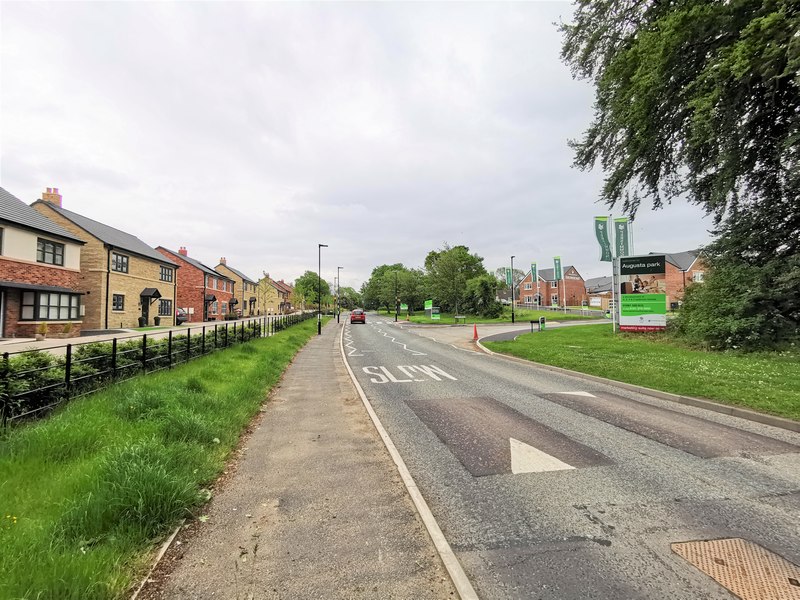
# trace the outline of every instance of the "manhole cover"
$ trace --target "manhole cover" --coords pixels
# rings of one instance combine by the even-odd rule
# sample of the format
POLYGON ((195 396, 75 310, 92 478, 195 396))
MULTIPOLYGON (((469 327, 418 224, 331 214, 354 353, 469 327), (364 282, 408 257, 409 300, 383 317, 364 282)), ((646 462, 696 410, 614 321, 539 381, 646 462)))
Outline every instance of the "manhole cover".
POLYGON ((756 544, 740 538, 674 543, 670 546, 674 552, 705 573, 743 600, 800 600, 800 568, 774 553, 756 544))

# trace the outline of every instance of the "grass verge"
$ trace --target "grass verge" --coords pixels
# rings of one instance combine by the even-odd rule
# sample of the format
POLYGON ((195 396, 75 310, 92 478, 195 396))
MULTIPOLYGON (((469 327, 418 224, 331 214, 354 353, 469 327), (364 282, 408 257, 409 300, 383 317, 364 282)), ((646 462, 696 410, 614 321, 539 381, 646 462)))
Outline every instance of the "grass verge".
POLYGON ((0 598, 104 599, 125 597, 148 561, 151 545, 211 497, 205 486, 215 479, 248 423, 297 351, 316 333, 316 320, 308 320, 271 337, 257 340, 195 360, 170 371, 134 378, 73 402, 46 420, 8 430, 0 441, 0 598))
POLYGON ((516 341, 488 342, 484 345, 493 351, 512 355, 529 360, 672 393, 708 399, 744 407, 800 421, 800 356, 796 353, 770 353, 756 354, 718 353, 689 349, 669 338, 631 334, 613 335, 611 328, 591 326, 566 328, 519 336, 516 341))

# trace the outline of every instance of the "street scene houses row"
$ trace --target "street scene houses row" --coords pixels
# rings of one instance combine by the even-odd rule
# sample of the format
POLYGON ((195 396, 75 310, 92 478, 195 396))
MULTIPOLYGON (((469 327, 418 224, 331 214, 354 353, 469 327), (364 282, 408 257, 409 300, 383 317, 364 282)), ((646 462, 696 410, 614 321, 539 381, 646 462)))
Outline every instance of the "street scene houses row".
POLYGON ((135 236, 65 208, 57 188, 47 188, 40 199, 29 205, 0 187, 0 337, 33 337, 38 334, 71 338, 87 331, 120 329, 157 324, 165 325, 220 320, 233 317, 284 314, 292 311, 293 287, 282 280, 273 280, 267 273, 257 281, 228 265, 224 256, 214 269, 189 256, 185 246, 175 251, 162 246, 151 247, 135 236))
MULTIPOLYGON (((562 280, 556 280, 554 269, 539 269, 537 275, 538 282, 533 282, 530 270, 516 288, 515 301, 519 306, 528 307, 542 306, 549 307, 563 307, 565 300, 568 307, 585 307, 605 310, 608 309, 611 296, 612 276, 593 278, 585 281, 576 268, 572 265, 564 267, 562 280)), ((705 268, 700 250, 693 250, 676 253, 650 253, 654 254, 664 254, 666 261, 666 276, 662 281, 663 289, 658 292, 666 294, 667 307, 674 310, 678 308, 688 285, 703 281, 705 268)))

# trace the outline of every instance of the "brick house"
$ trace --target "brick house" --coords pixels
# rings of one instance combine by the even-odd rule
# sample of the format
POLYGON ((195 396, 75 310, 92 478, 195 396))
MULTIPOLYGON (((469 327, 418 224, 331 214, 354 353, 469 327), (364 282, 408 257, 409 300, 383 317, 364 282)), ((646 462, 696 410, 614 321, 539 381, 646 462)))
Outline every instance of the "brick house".
POLYGON ((279 309, 281 314, 287 314, 293 312, 295 303, 294 288, 292 285, 288 284, 282 279, 273 282, 278 290, 279 299, 280 299, 279 309))
POLYGON ((234 281, 234 289, 238 290, 234 295, 235 305, 235 309, 231 308, 242 316, 252 316, 261 314, 261 308, 258 304, 257 283, 240 271, 227 265, 226 257, 221 257, 220 262, 213 270, 234 281))
POLYGON ((181 267, 178 272, 177 283, 177 306, 186 310, 188 317, 188 322, 199 322, 219 320, 223 320, 230 309, 230 303, 234 296, 234 280, 218 272, 197 260, 189 257, 186 247, 182 246, 177 252, 158 245, 156 250, 169 259, 174 261, 181 267))
POLYGON ((48 188, 41 199, 34 202, 32 207, 67 230, 87 241, 80 255, 80 283, 85 292, 84 300, 85 310, 83 329, 93 330, 138 327, 139 323, 154 324, 157 316, 162 325, 175 325, 175 279, 176 265, 135 236, 62 207, 62 195, 48 188))
POLYGON ((702 259, 702 254, 700 250, 692 250, 676 253, 666 253, 650 252, 655 255, 664 254, 666 261, 666 268, 665 287, 667 307, 673 309, 677 308, 682 301, 686 288, 693 283, 703 283, 706 267, 702 259))
POLYGON ((536 282, 532 282, 532 275, 530 271, 519 284, 516 302, 522 307, 547 306, 564 306, 563 301, 565 296, 567 306, 581 306, 583 302, 587 300, 587 295, 584 280, 574 266, 564 266, 563 271, 563 281, 556 281, 554 269, 538 269, 538 298, 536 282))
POLYGON ((38 212, 0 187, 0 337, 33 337, 42 323, 47 329, 47 335, 69 337, 79 335, 82 327, 81 306, 82 287, 80 281, 81 251, 85 241, 38 212))

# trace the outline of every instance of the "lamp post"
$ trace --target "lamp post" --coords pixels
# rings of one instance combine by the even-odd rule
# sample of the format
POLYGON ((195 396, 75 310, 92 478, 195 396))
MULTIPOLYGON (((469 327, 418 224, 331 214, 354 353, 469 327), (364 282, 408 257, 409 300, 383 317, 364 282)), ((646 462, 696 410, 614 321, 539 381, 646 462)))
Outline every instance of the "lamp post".
POLYGON ((318 244, 318 335, 321 335, 321 247, 329 247, 324 244, 318 244))
POLYGON ((395 269, 394 275, 395 273, 395 287, 394 291, 395 299, 395 322, 398 322, 399 299, 397 295, 397 282, 398 274, 396 270, 395 269))
POLYGON ((515 257, 513 254, 511 257, 511 303, 512 309, 511 316, 512 324, 516 323, 515 322, 515 312, 514 308, 515 304, 514 291, 514 276, 513 261, 515 257))
POLYGON ((340 321, 341 303, 340 292, 340 287, 341 281, 339 273, 340 270, 343 270, 343 267, 337 265, 337 294, 336 292, 337 300, 337 323, 341 322, 340 321))

